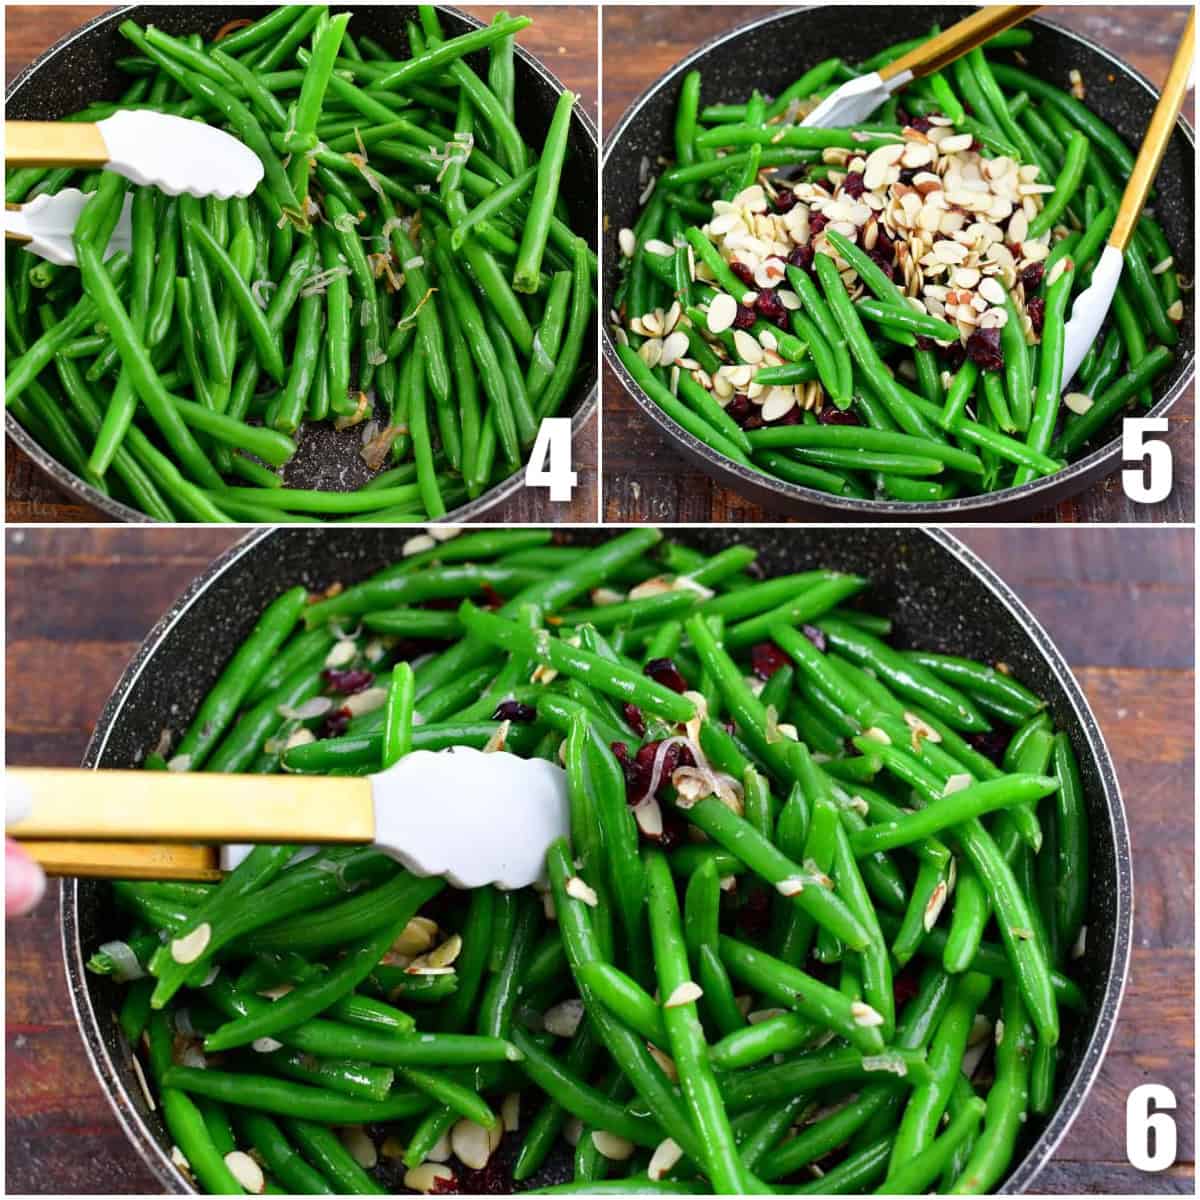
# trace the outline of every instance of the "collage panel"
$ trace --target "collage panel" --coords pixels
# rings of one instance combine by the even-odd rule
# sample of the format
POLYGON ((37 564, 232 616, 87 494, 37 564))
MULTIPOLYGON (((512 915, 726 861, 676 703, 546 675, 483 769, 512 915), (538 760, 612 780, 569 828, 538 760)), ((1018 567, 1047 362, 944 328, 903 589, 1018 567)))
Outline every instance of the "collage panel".
POLYGON ((1191 521, 1194 517, 1193 314, 1195 158, 1188 79, 1195 45, 1187 8, 1112 6, 1042 10, 901 5, 778 7, 604 5, 604 180, 605 520, 917 520, 1191 521))
POLYGON ((210 521, 254 524, 316 519, 498 521, 595 519, 598 505, 596 315, 598 143, 597 7, 535 4, 526 15, 484 5, 445 8, 284 6, 263 19, 255 6, 178 5, 125 8, 6 5, 8 174, 7 295, 7 514, 10 521, 210 521), (85 196, 102 262, 77 270, 75 226, 85 196))
POLYGON ((8 1192, 217 1191, 266 1178, 289 1189, 693 1192, 694 1173, 743 1172, 719 1190, 1171 1192, 1189 1185, 1192 1081, 1193 543, 1189 531, 761 527, 465 532, 440 544, 490 571, 506 600, 521 585, 503 563, 538 563, 545 616, 580 634, 567 640, 522 636, 511 600, 496 612, 464 603, 453 634, 440 607, 394 606, 438 571, 405 530, 13 530, 7 539, 9 781, 29 789, 29 812, 11 828, 55 873, 127 877, 69 879, 8 931, 8 1192), (217 821, 227 840, 286 828, 288 841, 362 838, 352 829, 374 795, 377 846, 391 846, 407 867, 363 846, 316 846, 317 857, 284 866, 295 845, 260 845, 215 891, 237 851, 185 844, 217 821), (1122 1161, 1128 1095, 1152 1084, 1176 1097, 1179 1127, 1169 1172, 1144 1141, 1137 1166, 1122 1161), (564 774, 570 810, 487 824, 479 814, 515 799, 500 776, 522 772, 529 796, 564 774), (172 845, 35 840, 86 831, 80 797, 108 835, 166 836, 172 845), (638 625, 609 621, 602 593, 629 589, 646 615, 638 625), (396 681, 415 678, 398 752, 413 752, 379 775, 393 752, 396 681), (389 789, 438 762, 437 804, 389 789), (33 767, 96 769, 70 778, 74 813, 33 767), (492 788, 465 798, 456 792, 491 749, 492 788), (516 848, 547 847, 549 891, 516 848), (648 584, 683 571, 686 605, 648 584), (702 1111, 660 1071, 710 1090, 702 1111), (261 825, 247 802, 292 791, 261 825), (314 812, 304 799, 316 786, 342 798, 314 812), (101 810, 106 782, 120 783, 124 802, 101 810), (809 597, 786 618, 780 594, 809 597), (713 1131, 715 1146, 696 1140, 694 1121, 713 1131))
POLYGON ((541 4, 522 5, 5 5, 5 1194, 1170 1195, 1195 1191, 1194 11, 1183 5, 541 4))

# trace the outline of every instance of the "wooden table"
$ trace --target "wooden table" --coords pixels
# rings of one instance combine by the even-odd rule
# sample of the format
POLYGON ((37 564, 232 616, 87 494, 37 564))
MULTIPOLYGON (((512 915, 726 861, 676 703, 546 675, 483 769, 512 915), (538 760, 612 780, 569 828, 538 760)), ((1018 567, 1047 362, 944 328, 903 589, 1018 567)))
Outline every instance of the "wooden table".
MULTIPOLYGON (((1193 764, 1192 537, 1186 530, 966 530, 960 535, 1016 589, 1055 637, 1089 697, 1117 765, 1129 812, 1137 887, 1133 963, 1122 1014, 1098 1083, 1078 1121, 1038 1183, 1053 1193, 1192 1191, 1193 764), (1179 1166, 1161 1176, 1144 1177, 1123 1162, 1125 1095, 1144 1080, 1167 1083, 1179 1098, 1179 1166)), ((229 530, 110 529, 10 530, 8 537, 8 757, 13 764, 77 765, 105 698, 140 640, 178 592, 236 536, 229 530)), ((155 1192, 157 1187, 124 1138, 88 1066, 71 1011, 61 965, 57 899, 53 894, 33 916, 9 924, 7 948, 8 1192, 155 1192)))
MULTIPOLYGON (((520 44, 543 63, 567 87, 578 93, 590 117, 598 124, 597 9, 593 6, 547 6, 537 6, 533 24, 519 35, 520 44)), ((580 477, 573 499, 567 503, 550 503, 546 488, 522 489, 487 514, 486 521, 495 523, 586 522, 597 520, 599 499, 597 463, 598 416, 594 413, 574 437, 574 468, 580 477)), ((80 523, 108 522, 111 518, 58 488, 14 443, 8 441, 6 465, 6 515, 8 522, 80 523)), ((6 10, 6 82, 60 38, 108 9, 103 6, 65 5, 17 5, 6 10)), ((500 5, 459 5, 483 22, 490 22, 500 5)))
MULTIPOLYGON (((718 484, 682 457, 632 402, 605 363, 603 448, 605 520, 631 522, 674 521, 732 523, 782 519, 780 513, 765 510, 718 484)), ((632 102, 649 86, 688 53, 711 38, 771 11, 772 6, 690 6, 682 20, 679 9, 666 6, 617 5, 603 11, 603 51, 604 61, 603 126, 606 137, 632 102)), ((1119 471, 1081 495, 1037 515, 1033 520, 1068 522, 1176 522, 1192 520, 1195 473, 1194 390, 1190 387, 1171 412, 1175 473, 1173 494, 1159 506, 1132 504, 1120 488, 1119 471)), ((1132 5, 1121 7, 1053 7, 1048 14, 1053 20, 1089 37, 1144 73, 1157 87, 1163 83, 1183 28, 1187 9, 1132 5)), ((1195 106, 1190 95, 1183 112, 1191 114, 1195 106)))

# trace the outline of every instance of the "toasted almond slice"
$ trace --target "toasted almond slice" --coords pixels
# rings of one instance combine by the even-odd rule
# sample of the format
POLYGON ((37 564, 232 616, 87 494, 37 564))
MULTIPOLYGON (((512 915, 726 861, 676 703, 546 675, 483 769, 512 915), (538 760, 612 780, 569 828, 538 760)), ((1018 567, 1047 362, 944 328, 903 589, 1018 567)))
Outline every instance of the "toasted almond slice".
POLYGON ((449 1167, 439 1163, 427 1161, 419 1166, 408 1170, 405 1174, 403 1182, 408 1189, 424 1194, 432 1194, 437 1188, 439 1183, 452 1183, 456 1176, 449 1167))
POLYGON ((594 1130, 591 1134, 592 1142, 597 1151, 604 1157, 612 1161, 624 1161, 631 1157, 635 1148, 633 1143, 626 1139, 602 1130, 594 1130))
POLYGON ((230 1172, 242 1187, 251 1194, 261 1194, 265 1191, 266 1183, 264 1172, 258 1162, 244 1151, 234 1150, 224 1156, 224 1161, 230 1172))
POLYGON ((184 965, 194 962, 201 957, 210 942, 212 934, 211 924, 203 922, 192 931, 183 937, 175 939, 170 943, 172 959, 177 963, 184 965))
POLYGON ((727 293, 720 292, 711 300, 707 314, 707 322, 709 331, 713 333, 719 333, 731 328, 736 317, 738 308, 737 301, 727 293))
POLYGON ((544 1029, 555 1036, 565 1038, 572 1038, 577 1031, 584 1015, 584 1004, 579 998, 571 998, 547 1009, 543 1016, 544 1029))
POLYGON ((703 989, 693 981, 688 980, 676 987, 664 1003, 663 1008, 681 1007, 693 1003, 703 995, 703 989))
POLYGON ((362 1127, 357 1125, 344 1127, 340 1134, 340 1139, 356 1163, 368 1171, 378 1164, 378 1151, 373 1141, 362 1127))
POLYGON ((571 876, 567 881, 565 889, 567 895, 586 904, 590 907, 598 907, 598 895, 580 876, 571 876))
POLYGON ((487 1165, 492 1153, 491 1140, 487 1129, 473 1121, 465 1118, 455 1123, 451 1130, 450 1141, 454 1154, 462 1164, 472 1170, 480 1170, 487 1165))
POLYGON ((655 1148, 648 1165, 647 1170, 648 1177, 653 1180, 660 1180, 682 1159, 682 1149, 671 1138, 667 1138, 655 1148))

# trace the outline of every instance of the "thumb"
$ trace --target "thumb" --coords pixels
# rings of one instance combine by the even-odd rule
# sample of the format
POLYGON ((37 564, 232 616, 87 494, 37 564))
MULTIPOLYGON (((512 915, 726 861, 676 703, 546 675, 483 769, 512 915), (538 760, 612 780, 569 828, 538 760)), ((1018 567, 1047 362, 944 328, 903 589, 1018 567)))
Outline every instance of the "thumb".
POLYGON ((40 866, 29 857, 14 841, 6 839, 5 852, 5 871, 6 917, 20 916, 30 912, 41 900, 46 890, 46 878, 40 866))

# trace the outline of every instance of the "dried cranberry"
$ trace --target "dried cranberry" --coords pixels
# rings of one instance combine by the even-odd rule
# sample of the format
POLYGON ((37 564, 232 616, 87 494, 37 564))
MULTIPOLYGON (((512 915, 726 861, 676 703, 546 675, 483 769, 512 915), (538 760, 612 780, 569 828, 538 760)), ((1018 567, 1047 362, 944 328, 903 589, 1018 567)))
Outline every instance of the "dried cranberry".
POLYGON ((876 239, 875 244, 872 248, 872 252, 879 252, 885 255, 889 261, 894 261, 895 255, 895 241, 881 225, 876 225, 876 239))
POLYGON ((1036 335, 1040 336, 1043 330, 1045 311, 1045 300, 1041 297, 1033 297, 1026 302, 1026 310, 1030 318, 1032 329, 1036 335))
POLYGON ((537 717, 537 710, 532 706, 510 699, 499 703, 491 719, 501 721, 505 720, 520 723, 532 723, 537 717))
MULTIPOLYGON (((436 1175, 431 1184, 429 1194, 438 1195, 459 1195, 460 1191, 457 1177, 452 1176, 448 1179, 436 1175)), ((474 1189, 470 1189, 467 1194, 475 1194, 474 1189)))
POLYGON ((841 410, 831 405, 825 405, 818 414, 818 423, 826 425, 849 425, 853 426, 860 425, 861 421, 857 414, 850 410, 841 410))
POLYGON ((340 737, 346 732, 352 715, 348 708, 343 707, 332 711, 327 714, 318 729, 317 735, 318 739, 340 737))
POLYGON ((612 742, 610 748, 622 768, 625 778, 627 797, 639 792, 638 787, 640 779, 640 774, 637 764, 630 754, 627 744, 623 742, 612 742))
POLYGON ((896 282, 894 261, 891 253, 882 250, 877 246, 868 251, 868 255, 890 281, 896 282))
POLYGON ((970 152, 975 153, 979 153, 982 148, 982 144, 977 138, 973 138, 971 145, 969 148, 970 152))
POLYGON ((752 672, 756 677, 765 681, 769 679, 779 670, 790 662, 787 656, 773 641, 766 641, 752 645, 750 654, 752 672))
POLYGON ((788 260, 789 265, 797 267, 807 272, 811 272, 814 254, 814 250, 811 244, 798 245, 790 254, 788 260))
POLYGON ((668 809, 661 812, 662 826, 662 833, 656 838, 652 838, 642 832, 641 836, 664 850, 669 851, 685 841, 688 834, 688 823, 681 813, 673 809, 668 809))
POLYGON ((902 108, 897 107, 895 114, 896 123, 900 124, 902 128, 912 125, 912 118, 908 112, 902 108))
POLYGON ((912 117, 908 122, 908 126, 919 132, 928 133, 932 127, 932 123, 928 117, 922 116, 912 117))
POLYGON ((752 289, 755 285, 753 273, 749 266, 739 261, 730 261, 729 267, 732 273, 742 282, 752 289))
POLYGON ((331 668, 322 671, 322 677, 331 690, 342 695, 352 695, 363 691, 370 687, 374 681, 375 677, 373 672, 363 669, 340 670, 331 668))
POLYGON ((797 198, 795 192, 790 188, 784 188, 774 197, 774 206, 777 212, 781 214, 785 213, 791 210, 797 202, 797 198))
POLYGON ((762 418, 759 411, 756 410, 742 422, 743 429, 750 431, 763 428, 766 423, 762 418))
POLYGON ((740 425, 744 425, 745 421, 752 415, 753 407, 747 395, 738 393, 734 396, 725 409, 726 413, 736 422, 740 425))
POLYGON ((733 323, 733 329, 747 330, 751 329, 757 320, 755 309, 739 304, 737 310, 733 323))
POLYGON ((805 623, 801 628, 803 633, 816 649, 823 653, 827 651, 827 640, 825 634, 820 628, 805 623))
POLYGON ((636 705, 626 702, 623 706, 623 714, 626 722, 639 737, 644 737, 646 730, 645 720, 641 711, 636 705))
MULTIPOLYGON (((635 806, 646 799, 653 778, 654 766, 662 740, 645 743, 638 751, 634 760, 628 765, 628 750, 622 763, 626 778, 626 796, 628 805, 635 806)), ((686 745, 674 742, 663 751, 658 787, 655 795, 660 795, 664 786, 670 786, 672 775, 679 766, 695 766, 694 757, 686 745)), ((617 745, 624 747, 624 743, 616 743, 613 748, 617 745)))
POLYGON ((845 176, 842 185, 842 190, 849 196, 854 199, 860 198, 867 189, 861 172, 853 171, 845 176))
POLYGON ((780 299, 775 291, 763 291, 758 294, 755 306, 757 313, 766 320, 778 323, 781 319, 786 320, 786 311, 780 299))
POLYGON ((918 334, 916 337, 917 348, 924 351, 937 350, 936 342, 931 338, 925 335, 918 334))
POLYGON ((910 187, 913 183, 917 170, 914 168, 901 168, 897 181, 910 187))
POLYGON ((1024 288, 1026 295, 1029 295, 1039 287, 1042 281, 1045 269, 1043 261, 1029 263, 1019 274, 1018 280, 1024 288))
POLYGON ((963 343, 959 340, 955 340, 942 351, 948 369, 952 372, 956 372, 965 360, 966 352, 963 343))
POLYGON ((483 606, 491 610, 496 610, 502 608, 505 603, 504 599, 488 582, 484 581, 480 586, 480 590, 482 594, 483 606))
POLYGON ((988 732, 968 733, 963 736, 975 750, 989 759, 997 765, 1001 765, 1010 740, 1011 736, 1005 729, 997 728, 988 732))
POLYGON ((656 682, 678 693, 684 693, 687 689, 687 684, 672 659, 664 657, 652 660, 645 665, 644 674, 656 682))
POLYGON ((910 965, 893 977, 893 987, 894 999, 897 1009, 901 1007, 916 995, 919 989, 919 972, 914 966, 910 965))
POLYGON ((809 223, 811 237, 815 237, 822 232, 829 222, 829 218, 820 212, 811 212, 809 223))
POLYGON ((744 934, 751 937, 761 937, 767 933, 771 920, 771 899, 769 890, 760 886, 749 890, 743 903, 739 906, 737 914, 738 925, 744 934))
POLYGON ((985 371, 995 371, 1003 368, 1003 357, 1001 349, 999 329, 990 328, 986 329, 976 329, 967 340, 966 347, 967 356, 978 366, 985 371))

